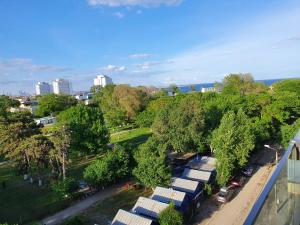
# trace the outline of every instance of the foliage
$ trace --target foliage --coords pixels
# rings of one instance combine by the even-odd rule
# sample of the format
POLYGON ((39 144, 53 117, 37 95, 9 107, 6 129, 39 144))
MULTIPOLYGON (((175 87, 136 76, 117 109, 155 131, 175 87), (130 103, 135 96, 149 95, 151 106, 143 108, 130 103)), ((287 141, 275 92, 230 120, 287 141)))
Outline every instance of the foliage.
POLYGON ((241 96, 243 96, 249 93, 261 93, 266 91, 266 86, 263 84, 258 82, 254 82, 254 80, 251 74, 247 73, 245 74, 230 74, 225 77, 223 81, 223 88, 222 93, 225 94, 237 94, 241 96))
POLYGON ((66 165, 68 161, 68 156, 70 148, 71 142, 71 135, 70 128, 66 125, 62 124, 58 124, 58 125, 53 127, 53 128, 48 134, 50 140, 52 141, 53 145, 52 151, 50 153, 50 159, 52 163, 52 173, 56 173, 64 179, 65 179, 66 175, 66 165))
POLYGON ((140 127, 151 127, 151 126, 153 123, 155 116, 155 112, 149 110, 145 110, 138 114, 138 116, 136 118, 135 123, 140 127))
POLYGON ((212 195, 212 185, 207 183, 205 183, 204 189, 209 197, 210 196, 212 195))
POLYGON ((76 105, 77 101, 74 97, 66 95, 47 94, 43 96, 38 98, 39 104, 39 105, 36 111, 36 116, 41 117, 52 115, 55 115, 64 110, 65 110, 70 107, 76 105))
POLYGON ((171 177, 171 173, 170 168, 167 164, 166 159, 167 159, 166 150, 166 145, 161 145, 155 137, 150 137, 147 142, 141 145, 138 150, 135 154, 135 158, 137 162, 137 167, 132 171, 137 180, 141 182, 144 185, 148 187, 154 187, 158 185, 162 185, 164 186, 169 184, 171 177))
POLYGON ((129 174, 129 155, 124 148, 116 144, 113 149, 107 152, 105 156, 95 161, 86 168, 84 172, 84 178, 90 183, 97 186, 105 186, 129 174))
POLYGON ((175 206, 174 202, 171 202, 167 208, 161 212, 158 219, 160 224, 163 225, 183 225, 183 217, 180 212, 178 212, 175 208, 175 206))
POLYGON ((297 79, 291 79, 283 80, 279 82, 274 83, 272 86, 272 91, 279 94, 285 92, 292 92, 296 94, 298 95, 296 96, 300 96, 300 80, 299 78, 297 79))
POLYGON ((221 121, 219 128, 214 131, 212 135, 212 146, 216 157, 218 161, 217 170, 217 180, 220 185, 225 185, 229 179, 230 179, 235 168, 243 167, 247 162, 250 152, 254 149, 255 145, 255 139, 252 128, 251 122, 242 110, 240 110, 236 113, 230 111, 224 115, 221 121))
POLYGON ((290 125, 286 124, 282 126, 281 127, 281 143, 286 147, 288 146, 289 142, 296 134, 299 131, 300 127, 300 118, 298 118, 294 123, 290 125))
POLYGON ((71 195, 78 189, 78 184, 74 179, 70 178, 66 178, 66 179, 62 181, 58 181, 54 182, 51 186, 53 191, 60 197, 63 197, 71 195))
POLYGON ((160 142, 167 143, 175 150, 179 152, 199 151, 203 151, 204 137, 203 139, 205 124, 203 107, 200 102, 196 95, 191 94, 178 100, 178 102, 171 107, 166 108, 158 114, 155 120, 152 128, 155 135, 159 138, 160 142))
POLYGON ((71 149, 76 151, 89 153, 102 152, 106 151, 109 140, 109 136, 107 127, 105 125, 102 112, 98 107, 93 107, 81 105, 77 105, 70 108, 62 112, 58 116, 58 120, 59 124, 67 125, 69 127, 71 135, 71 149))
POLYGON ((39 136, 34 136, 40 134, 39 128, 34 121, 32 115, 28 112, 10 113, 5 121, 0 121, 0 154, 4 155, 5 159, 16 159, 19 165, 20 170, 27 173, 30 169, 31 163, 34 159, 37 159, 35 151, 43 151, 39 147, 37 143, 40 139, 39 136))
POLYGON ((140 111, 141 111, 145 108, 148 102, 150 97, 146 90, 139 87, 135 88, 128 85, 108 85, 99 92, 95 94, 94 98, 95 102, 98 102, 104 113, 104 117, 107 122, 111 127, 124 125, 129 122, 133 122, 140 111))
POLYGON ((8 109, 11 107, 16 107, 20 105, 20 102, 16 100, 12 99, 9 97, 4 95, 0 95, 0 117, 2 117, 6 118, 8 115, 8 109))

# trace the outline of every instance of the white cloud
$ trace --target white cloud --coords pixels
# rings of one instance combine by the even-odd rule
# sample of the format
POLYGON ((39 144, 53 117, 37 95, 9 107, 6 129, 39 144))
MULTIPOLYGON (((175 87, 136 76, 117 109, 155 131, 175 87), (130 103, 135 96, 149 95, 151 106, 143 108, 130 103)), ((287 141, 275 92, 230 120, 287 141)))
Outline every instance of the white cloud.
POLYGON ((114 14, 113 12, 113 15, 120 19, 122 19, 125 15, 123 13, 119 12, 115 12, 114 14))
MULTIPOLYGON (((228 33, 219 39, 213 40, 210 43, 200 44, 186 51, 169 58, 169 61, 175 62, 171 64, 161 64, 158 69, 169 71, 162 75, 158 73, 152 76, 152 80, 159 80, 159 82, 165 84, 176 81, 177 84, 199 83, 212 82, 220 80, 228 73, 241 72, 250 72, 258 79, 266 79, 290 77, 300 77, 300 50, 299 39, 300 7, 295 7, 292 9, 277 11, 272 11, 272 14, 266 14, 255 19, 247 24, 242 24, 234 29, 231 27, 228 28, 228 33)), ((147 63, 144 67, 147 68, 147 63)))
POLYGON ((142 14, 143 11, 139 9, 139 10, 136 11, 136 14, 142 14))
POLYGON ((135 53, 137 54, 132 54, 128 56, 131 58, 137 59, 140 58, 149 58, 153 56, 152 54, 144 53, 135 53))
POLYGON ((33 60, 26 58, 12 58, 10 59, 0 59, 0 73, 2 74, 6 74, 21 73, 25 73, 29 74, 43 72, 50 72, 57 73, 71 71, 72 69, 70 68, 51 65, 36 64, 31 61, 33 60))
POLYGON ((107 66, 100 69, 101 70, 105 72, 112 73, 121 73, 125 71, 126 69, 126 67, 124 66, 108 65, 107 66))
POLYGON ((87 0, 88 4, 92 6, 98 6, 96 5, 103 6, 115 7, 126 6, 135 6, 152 7, 156 7, 161 5, 172 6, 176 6, 182 3, 183 0, 87 0))
POLYGON ((168 61, 154 61, 146 62, 139 64, 136 65, 137 67, 141 69, 146 70, 154 66, 162 65, 167 64, 171 64, 175 62, 170 60, 168 61))

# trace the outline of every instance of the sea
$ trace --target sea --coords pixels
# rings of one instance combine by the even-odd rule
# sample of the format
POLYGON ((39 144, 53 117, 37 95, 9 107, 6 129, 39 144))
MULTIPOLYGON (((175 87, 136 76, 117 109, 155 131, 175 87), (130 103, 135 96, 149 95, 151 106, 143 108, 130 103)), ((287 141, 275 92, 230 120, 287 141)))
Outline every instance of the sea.
MULTIPOLYGON (((181 92, 185 93, 190 91, 192 86, 195 87, 196 92, 201 90, 201 88, 207 88, 214 87, 214 83, 200 83, 202 84, 198 84, 182 85, 178 86, 181 92)), ((257 82, 261 82, 268 86, 270 86, 275 83, 281 81, 285 79, 268 79, 266 80, 254 80, 257 82)))

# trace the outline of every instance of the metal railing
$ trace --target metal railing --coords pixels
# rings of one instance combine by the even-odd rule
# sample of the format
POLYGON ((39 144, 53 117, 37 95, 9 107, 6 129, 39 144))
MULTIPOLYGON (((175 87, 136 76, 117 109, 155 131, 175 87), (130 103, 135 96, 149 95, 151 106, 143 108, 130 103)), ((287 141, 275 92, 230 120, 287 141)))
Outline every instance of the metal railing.
POLYGON ((292 141, 291 141, 282 158, 279 162, 274 172, 257 200, 252 208, 252 209, 245 221, 243 225, 258 225, 262 224, 283 225, 287 224, 296 225, 300 225, 300 129, 295 137, 292 141))

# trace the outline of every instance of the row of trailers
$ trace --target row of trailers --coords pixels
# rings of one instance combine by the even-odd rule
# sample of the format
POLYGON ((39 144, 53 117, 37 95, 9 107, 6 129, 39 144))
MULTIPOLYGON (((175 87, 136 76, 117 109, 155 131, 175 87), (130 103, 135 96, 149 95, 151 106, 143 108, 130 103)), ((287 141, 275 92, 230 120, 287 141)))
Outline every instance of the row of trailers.
POLYGON ((204 157, 196 157, 187 163, 181 177, 173 177, 169 188, 161 187, 156 187, 152 195, 148 198, 144 197, 140 197, 130 212, 120 209, 112 222, 112 225, 155 225, 159 224, 158 221, 159 214, 168 207, 171 202, 174 202, 176 209, 183 214, 186 218, 190 218, 200 206, 205 194, 204 191, 205 184, 212 184, 215 182, 216 172, 216 160, 215 158, 203 156, 204 157))

